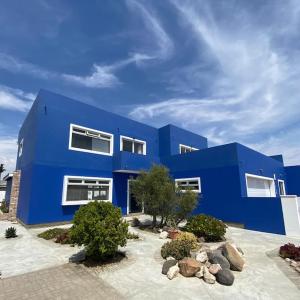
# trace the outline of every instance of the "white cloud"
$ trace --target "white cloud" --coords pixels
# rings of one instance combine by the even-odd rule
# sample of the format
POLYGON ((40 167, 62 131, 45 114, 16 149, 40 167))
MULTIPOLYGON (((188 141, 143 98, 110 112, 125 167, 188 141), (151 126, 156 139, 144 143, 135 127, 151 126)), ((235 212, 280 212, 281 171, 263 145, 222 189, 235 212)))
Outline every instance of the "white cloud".
POLYGON ((161 59, 169 59, 173 52, 174 48, 173 43, 169 36, 164 29, 161 24, 158 18, 154 12, 150 10, 150 8, 143 5, 141 1, 131 0, 127 0, 127 4, 130 9, 141 18, 145 25, 148 31, 152 34, 153 39, 154 49, 153 47, 146 51, 148 55, 154 58, 161 59))
POLYGON ((3 163, 7 172, 10 172, 15 170, 15 166, 17 154, 17 139, 12 137, 0 137, 0 164, 3 163))
POLYGON ((0 108, 3 109, 18 111, 24 112, 29 110, 35 97, 35 95, 31 93, 27 93, 19 89, 15 89, 0 85, 0 108))
MULTIPOLYGON (((299 131, 293 131, 287 135, 278 135, 283 129, 299 122, 300 110, 299 96, 300 92, 299 78, 300 68, 296 62, 300 60, 300 53, 292 48, 285 49, 283 44, 276 44, 278 31, 275 27, 265 28, 258 24, 254 16, 245 16, 245 12, 239 11, 244 17, 243 24, 231 11, 229 6, 226 12, 227 2, 223 2, 222 13, 228 20, 216 18, 210 1, 172 1, 178 12, 178 21, 187 35, 193 38, 199 54, 190 65, 184 66, 183 71, 169 72, 170 78, 170 88, 183 96, 166 99, 162 101, 144 105, 139 105, 132 110, 130 115, 141 120, 148 120, 153 123, 163 120, 175 123, 207 136, 213 144, 217 144, 237 141, 251 145, 270 154, 283 152, 287 155, 286 162, 291 163, 300 160, 296 154, 300 148, 299 131), (209 58, 217 67, 217 71, 203 68, 203 56, 205 52, 205 60, 209 58), (204 98, 198 96, 202 88, 209 92, 210 97, 204 98), (206 86, 200 86, 203 81, 206 86)), ((285 33, 285 39, 288 39, 290 31, 293 39, 294 29, 289 22, 290 18, 295 20, 295 4, 298 8, 298 16, 300 5, 293 2, 293 5, 284 7, 285 20, 280 20, 281 27, 280 31, 285 33)))

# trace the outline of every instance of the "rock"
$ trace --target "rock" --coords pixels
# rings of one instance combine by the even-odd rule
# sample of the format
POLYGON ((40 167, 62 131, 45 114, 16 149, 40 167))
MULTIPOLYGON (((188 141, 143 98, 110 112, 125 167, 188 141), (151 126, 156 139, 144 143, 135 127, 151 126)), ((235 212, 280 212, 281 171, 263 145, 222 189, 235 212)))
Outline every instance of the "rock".
POLYGON ((158 229, 159 234, 160 233, 164 231, 160 228, 161 229, 158 229))
POLYGON ((300 273, 300 266, 299 266, 295 268, 296 271, 300 273))
POLYGON ((220 264, 212 264, 209 268, 209 272, 214 275, 217 274, 221 269, 222 271, 222 266, 221 268, 220 264))
POLYGON ((230 269, 230 264, 227 259, 223 256, 220 250, 216 250, 211 252, 210 253, 209 251, 208 256, 210 263, 215 264, 219 264, 222 268, 223 269, 230 269))
POLYGON ((201 237, 197 238, 197 239, 199 243, 204 243, 205 242, 205 238, 204 237, 201 237))
POLYGON ((196 260, 202 263, 206 262, 208 259, 207 253, 205 252, 201 252, 196 255, 196 260))
POLYGON ((289 263, 290 263, 291 259, 289 258, 285 258, 285 261, 289 263))
POLYGON ((168 260, 164 262, 162 269, 162 274, 167 275, 168 272, 171 267, 176 265, 177 263, 177 261, 175 260, 168 260))
POLYGON ((244 256, 244 252, 243 251, 240 247, 236 247, 237 251, 243 256, 244 256))
POLYGON ((205 282, 210 284, 214 284, 216 280, 216 277, 212 274, 209 272, 208 268, 204 266, 203 269, 203 278, 205 282))
POLYGON ((243 267, 245 263, 244 259, 242 257, 236 248, 231 245, 230 243, 226 243, 223 248, 223 250, 222 252, 230 264, 230 269, 233 270, 238 271, 242 271, 243 267))
POLYGON ((231 286, 233 284, 234 280, 234 276, 232 272, 228 269, 222 269, 216 274, 216 278, 217 282, 223 285, 231 286))
POLYGON ((177 264, 171 267, 170 268, 167 273, 167 275, 168 279, 172 280, 174 278, 178 275, 179 271, 179 268, 177 264))
POLYGON ((86 255, 85 250, 82 250, 74 254, 69 258, 69 262, 76 263, 84 261, 86 259, 86 255))
POLYGON ((167 260, 174 260, 176 259, 171 256, 170 256, 165 259, 167 260))
POLYGON ((291 266, 296 268, 297 266, 298 268, 298 263, 296 261, 292 260, 291 259, 290 264, 291 266))
POLYGON ((200 270, 194 275, 198 278, 202 278, 204 275, 204 266, 201 266, 200 270))
POLYGON ((162 231, 159 236, 160 239, 167 239, 168 237, 168 232, 164 231, 162 231))
POLYGON ((206 260, 205 265, 208 269, 211 265, 212 264, 208 261, 207 262, 206 260))
POLYGON ((195 275, 200 269, 202 265, 202 264, 194 259, 190 258, 185 258, 180 261, 179 262, 179 266, 180 272, 183 276, 187 277, 191 277, 195 275))

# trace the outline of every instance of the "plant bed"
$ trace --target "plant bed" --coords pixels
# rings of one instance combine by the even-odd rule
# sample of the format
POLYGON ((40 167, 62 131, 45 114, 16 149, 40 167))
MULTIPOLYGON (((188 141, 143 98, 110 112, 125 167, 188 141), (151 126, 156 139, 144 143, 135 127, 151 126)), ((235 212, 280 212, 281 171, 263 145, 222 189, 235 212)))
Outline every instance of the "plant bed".
POLYGON ((289 243, 280 247, 279 252, 279 256, 283 258, 292 268, 300 274, 300 246, 298 246, 298 247, 291 243, 289 243))
POLYGON ((73 244, 73 243, 70 237, 70 228, 52 228, 38 234, 37 236, 46 240, 52 240, 56 243, 65 244, 73 244))

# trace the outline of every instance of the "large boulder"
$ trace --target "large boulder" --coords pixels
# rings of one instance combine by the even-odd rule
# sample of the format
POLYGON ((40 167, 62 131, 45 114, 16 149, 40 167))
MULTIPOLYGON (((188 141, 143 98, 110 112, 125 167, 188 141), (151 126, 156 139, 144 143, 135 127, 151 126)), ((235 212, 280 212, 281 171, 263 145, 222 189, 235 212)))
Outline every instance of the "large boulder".
POLYGON ((162 274, 167 275, 168 272, 171 267, 176 265, 177 263, 177 261, 175 260, 168 260, 164 262, 162 269, 162 274))
POLYGON ((215 275, 216 277, 217 282, 223 285, 231 286, 233 284, 234 280, 234 276, 232 272, 228 269, 222 269, 215 275))
POLYGON ((209 272, 208 268, 204 266, 203 269, 203 278, 205 282, 210 284, 214 284, 216 280, 216 277, 212 274, 209 272))
POLYGON ((208 252, 208 257, 211 264, 219 264, 222 268, 223 269, 230 269, 230 264, 226 258, 222 255, 222 251, 220 250, 214 250, 216 251, 208 252))
POLYGON ((179 271, 179 268, 177 264, 173 266, 168 270, 167 275, 168 279, 172 280, 174 278, 178 275, 179 271))
POLYGON ((226 243, 223 247, 222 252, 230 264, 230 269, 236 271, 242 271, 245 262, 241 255, 236 248, 229 243, 226 243))
POLYGON ((183 276, 187 277, 191 277, 195 275, 198 271, 200 271, 202 264, 196 260, 192 258, 185 258, 180 261, 179 262, 179 266, 180 272, 183 276))

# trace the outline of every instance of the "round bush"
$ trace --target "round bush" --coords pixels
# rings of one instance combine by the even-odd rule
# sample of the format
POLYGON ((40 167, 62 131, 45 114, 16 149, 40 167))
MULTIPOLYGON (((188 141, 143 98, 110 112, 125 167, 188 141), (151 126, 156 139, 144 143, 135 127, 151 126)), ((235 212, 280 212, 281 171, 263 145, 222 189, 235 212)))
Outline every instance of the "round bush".
POLYGON ((94 201, 80 207, 78 211, 75 214, 73 222, 73 226, 70 231, 70 237, 73 242, 78 245, 84 245, 86 249, 86 255, 96 260, 103 260, 111 257, 115 255, 118 249, 118 246, 126 246, 126 239, 128 231, 128 224, 122 220, 121 210, 110 203, 106 202, 94 201))
POLYGON ((192 249, 196 249, 198 245, 197 242, 197 238, 193 233, 189 232, 180 232, 178 236, 177 235, 176 240, 183 241, 183 242, 190 243, 192 249))
POLYGON ((170 242, 168 242, 163 245, 161 249, 161 256, 165 259, 170 256, 176 259, 176 260, 180 260, 184 258, 184 257, 188 257, 190 256, 190 252, 192 249, 191 243, 183 240, 173 240, 170 242))
POLYGON ((219 220, 211 216, 200 214, 201 215, 196 215, 190 218, 189 219, 185 227, 186 231, 194 233, 197 237, 202 237, 208 242, 215 242, 223 240, 226 232, 226 224, 219 220))

